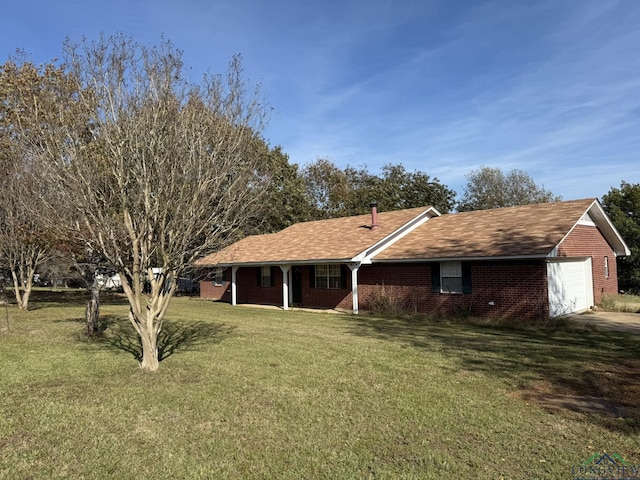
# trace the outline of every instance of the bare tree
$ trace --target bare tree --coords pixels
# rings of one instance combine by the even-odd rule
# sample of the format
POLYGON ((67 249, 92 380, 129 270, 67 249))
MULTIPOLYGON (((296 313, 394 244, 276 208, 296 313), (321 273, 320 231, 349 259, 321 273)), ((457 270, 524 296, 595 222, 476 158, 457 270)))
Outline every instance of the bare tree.
POLYGON ((87 247, 103 255, 117 270, 130 305, 129 320, 139 335, 142 347, 141 367, 152 372, 158 368, 158 336, 179 276, 200 256, 220 247, 258 211, 268 178, 260 169, 253 145, 258 140, 268 113, 256 89, 251 89, 242 78, 240 58, 233 58, 225 75, 206 75, 200 84, 189 83, 184 76, 180 52, 167 42, 152 48, 137 45, 126 36, 76 43, 66 42, 64 52, 69 76, 77 81, 77 87, 65 105, 49 113, 61 119, 63 128, 56 132, 42 132, 45 139, 39 153, 46 188, 40 190, 50 197, 44 204, 53 206, 46 214, 52 219, 61 213, 73 222, 64 222, 87 247))

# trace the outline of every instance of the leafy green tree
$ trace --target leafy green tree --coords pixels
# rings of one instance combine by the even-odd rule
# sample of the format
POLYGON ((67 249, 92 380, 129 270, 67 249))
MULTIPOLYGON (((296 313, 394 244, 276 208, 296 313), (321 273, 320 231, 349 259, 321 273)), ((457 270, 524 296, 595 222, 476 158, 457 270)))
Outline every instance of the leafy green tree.
POLYGON ((506 174, 498 168, 483 166, 477 170, 473 170, 466 176, 467 182, 465 189, 457 206, 458 212, 466 211, 490 209, 528 204, 560 201, 562 197, 554 194, 542 186, 538 186, 530 176, 524 170, 514 169, 506 174))
POLYGON ((629 247, 632 255, 625 257, 619 257, 617 260, 619 285, 621 289, 640 294, 640 184, 627 183, 623 181, 620 188, 613 188, 602 197, 603 207, 609 216, 612 222, 629 247))
POLYGON ((418 171, 408 172, 401 164, 387 164, 382 169, 381 175, 372 174, 364 167, 359 168, 347 167, 342 170, 328 160, 322 159, 305 167, 302 173, 307 189, 307 194, 315 210, 315 218, 328 218, 368 213, 371 201, 376 201, 380 211, 389 211, 431 205, 443 213, 447 213, 453 208, 455 192, 440 183, 437 178, 431 179, 426 173, 418 171))
POLYGON ((251 234, 270 233, 279 231, 295 223, 311 219, 312 211, 310 202, 306 194, 305 182, 299 171, 298 165, 289 163, 289 156, 283 152, 282 147, 270 148, 264 141, 260 141, 259 150, 259 156, 262 160, 261 168, 265 176, 269 178, 268 186, 262 204, 262 211, 256 220, 249 225, 246 233, 251 234))
POLYGON ((351 202, 350 197, 352 193, 345 172, 343 171, 328 159, 318 159, 315 162, 308 164, 303 168, 302 173, 306 190, 306 194, 311 206, 310 215, 312 219, 322 219, 338 217, 348 215, 347 211, 351 202))
POLYGON ((388 211, 429 205, 434 207, 442 213, 449 213, 454 206, 455 192, 439 182, 437 178, 432 179, 425 173, 420 171, 408 172, 401 164, 386 164, 382 169, 382 175, 379 182, 381 189, 381 197, 378 201, 379 209, 388 211))

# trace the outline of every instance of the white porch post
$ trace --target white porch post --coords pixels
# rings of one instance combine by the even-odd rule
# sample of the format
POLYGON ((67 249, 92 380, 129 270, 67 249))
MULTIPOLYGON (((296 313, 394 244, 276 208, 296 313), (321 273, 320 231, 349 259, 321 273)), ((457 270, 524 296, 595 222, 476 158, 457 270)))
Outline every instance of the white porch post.
POLYGON ((290 265, 280 265, 282 272, 283 283, 282 287, 283 303, 283 309, 288 311, 289 307, 289 277, 290 265))
POLYGON ((288 271, 288 281, 289 287, 288 291, 289 295, 289 304, 292 305, 293 303, 293 268, 289 268, 288 271))
POLYGON ((360 264, 356 263, 348 264, 351 271, 352 289, 352 306, 354 314, 358 314, 359 309, 358 290, 358 275, 357 275, 360 264))
POLYGON ((232 266, 231 292, 231 305, 235 306, 236 304, 237 306, 237 271, 239 267, 235 266, 232 266))

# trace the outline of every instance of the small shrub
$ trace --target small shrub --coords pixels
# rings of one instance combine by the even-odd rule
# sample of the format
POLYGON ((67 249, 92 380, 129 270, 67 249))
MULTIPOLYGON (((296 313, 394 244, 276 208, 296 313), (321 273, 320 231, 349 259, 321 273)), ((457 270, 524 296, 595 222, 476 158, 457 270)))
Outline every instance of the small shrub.
POLYGON ((600 302, 598 306, 603 310, 608 311, 614 311, 616 304, 615 296, 609 295, 603 295, 600 302))
POLYGON ((369 302, 372 313, 382 316, 391 317, 399 317, 413 314, 415 310, 408 307, 403 299, 399 297, 383 285, 378 285, 371 296, 369 302))

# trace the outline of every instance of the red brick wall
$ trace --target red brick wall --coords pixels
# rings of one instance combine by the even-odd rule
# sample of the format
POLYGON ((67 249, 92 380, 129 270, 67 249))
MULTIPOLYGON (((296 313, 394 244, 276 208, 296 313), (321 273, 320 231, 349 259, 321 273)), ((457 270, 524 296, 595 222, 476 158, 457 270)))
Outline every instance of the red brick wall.
POLYGON ((548 315, 548 300, 545 262, 540 260, 515 261, 473 262, 471 266, 472 294, 455 294, 432 292, 431 281, 431 267, 429 263, 419 264, 398 264, 363 266, 359 272, 359 290, 360 308, 364 310, 370 309, 372 303, 382 291, 405 309, 410 311, 448 315, 469 314, 499 318, 540 318, 548 315))
MULTIPOLYGON (((237 303, 246 303, 276 305, 282 305, 282 272, 280 268, 276 266, 272 271, 274 275, 273 287, 262 287, 258 285, 258 267, 242 267, 237 270, 237 303)), ((231 268, 227 268, 224 273, 225 284, 222 286, 214 286, 211 280, 204 280, 200 282, 200 298, 212 300, 219 300, 231 302, 231 268)))
POLYGON ((202 280, 199 282, 200 286, 200 298, 211 300, 218 300, 222 299, 226 292, 230 292, 231 287, 229 282, 227 282, 223 285, 214 285, 211 280, 202 280))
MULTIPOLYGON (((474 262, 471 267, 472 294, 446 294, 431 291, 431 267, 429 263, 404 264, 379 264, 362 266, 358 273, 359 306, 361 310, 370 310, 375 299, 383 292, 406 311, 450 315, 471 313, 478 316, 536 318, 548 315, 548 302, 546 282, 546 265, 543 260, 533 261, 491 262, 474 262)), ((238 303, 282 305, 282 272, 278 266, 275 270, 274 287, 258 287, 256 267, 238 268, 237 277, 238 284, 237 299, 238 303)), ((329 289, 311 288, 309 267, 303 265, 301 287, 302 306, 310 307, 352 309, 351 276, 349 271, 344 289, 329 289)), ((224 287, 212 287, 211 282, 201 281, 201 297, 231 302, 230 287, 231 269, 226 269, 225 278, 229 283, 224 287)))
MULTIPOLYGON (((261 267, 245 267, 237 269, 237 303, 247 303, 271 305, 282 305, 282 270, 278 267, 272 268, 273 280, 273 287, 262 287, 258 285, 258 269, 261 267)), ((231 301, 230 292, 227 299, 225 296, 226 301, 231 301)))
MULTIPOLYGON (((257 267, 247 267, 239 268, 237 272, 237 303, 243 303, 277 305, 282 306, 282 270, 277 266, 273 269, 274 275, 274 287, 259 287, 257 279, 257 267)), ((311 288, 310 266, 302 266, 301 293, 302 305, 309 307, 328 308, 352 308, 351 291, 351 277, 349 271, 345 287, 340 289, 311 288)), ((200 298, 231 302, 231 267, 225 271, 226 286, 213 286, 211 281, 200 281, 200 298)))
POLYGON ((200 289, 200 298, 211 300, 220 300, 229 291, 229 300, 231 287, 230 283, 231 277, 231 268, 225 269, 223 275, 224 281, 222 285, 215 285, 212 280, 214 273, 212 269, 199 283, 200 289))
POLYGON ((594 296, 594 302, 597 304, 601 301, 603 294, 614 295, 618 293, 618 283, 617 276, 616 257, 612 249, 600 232, 596 226, 577 225, 574 229, 560 245, 558 249, 558 256, 565 257, 591 257, 592 261, 592 269, 594 296), (608 257, 609 276, 605 277, 604 256, 608 257))
POLYGON ((302 273, 301 291, 302 295, 302 305, 306 306, 332 309, 336 308, 347 309, 352 309, 351 283, 351 274, 349 269, 347 274, 346 283, 341 289, 315 288, 311 288, 311 277, 310 279, 311 269, 309 266, 302 266, 302 273))

